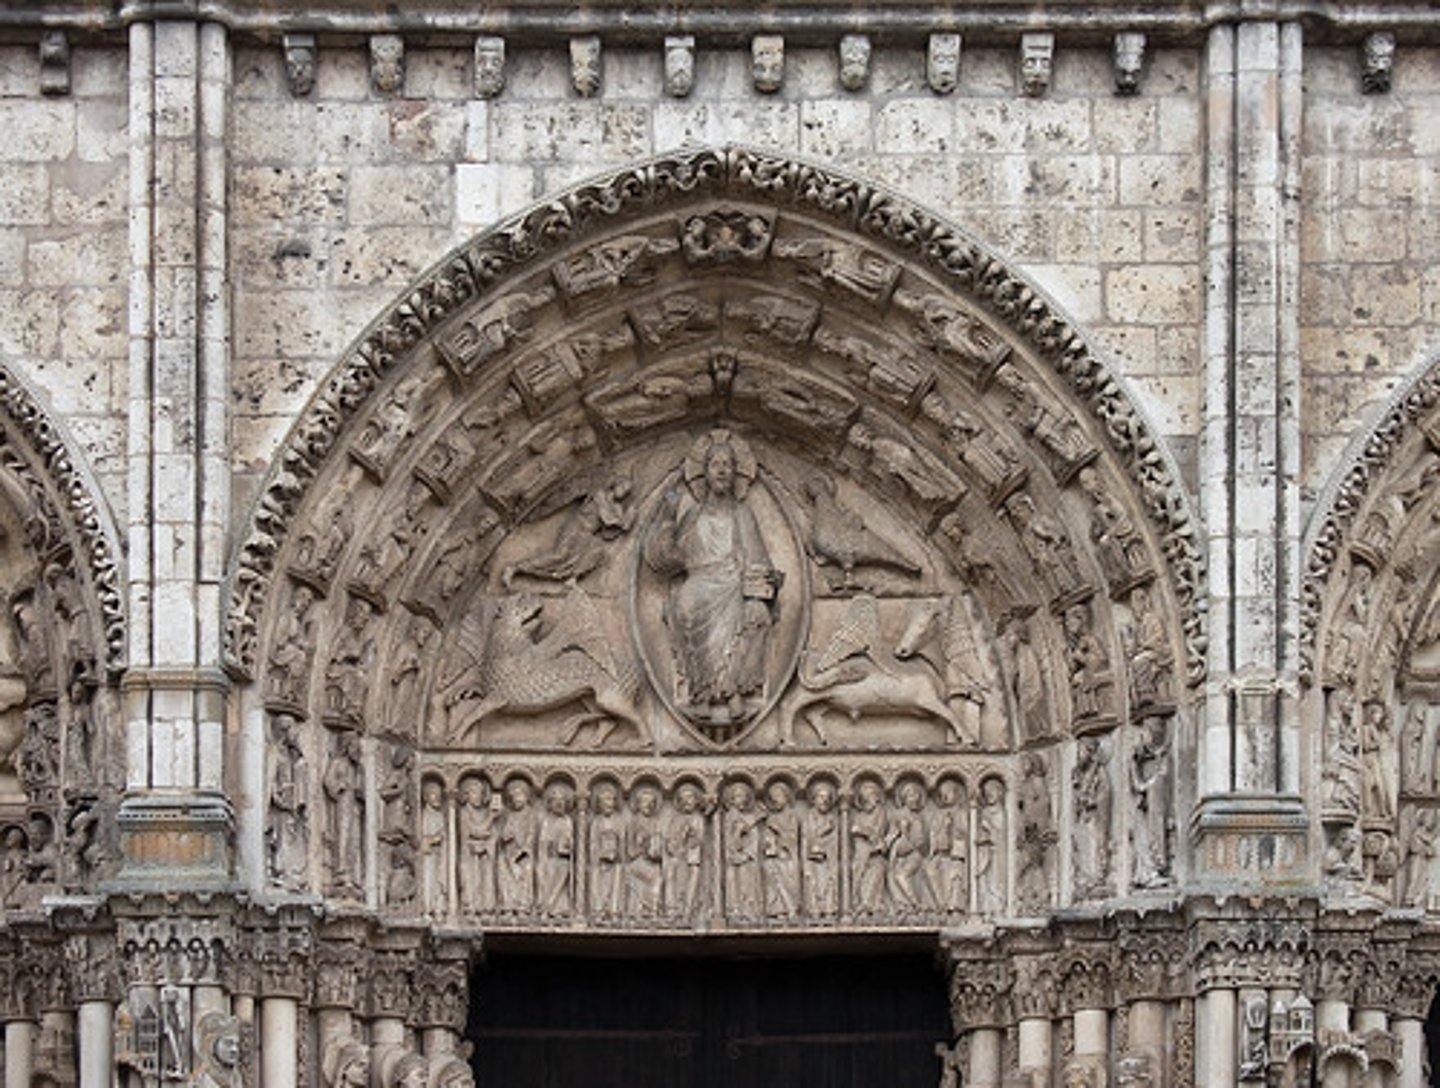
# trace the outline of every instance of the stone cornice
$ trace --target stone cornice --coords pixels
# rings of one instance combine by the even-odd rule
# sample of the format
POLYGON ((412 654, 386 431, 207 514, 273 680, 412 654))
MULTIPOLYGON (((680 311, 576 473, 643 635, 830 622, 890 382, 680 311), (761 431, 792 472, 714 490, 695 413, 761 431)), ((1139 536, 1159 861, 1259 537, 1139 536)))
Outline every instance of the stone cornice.
POLYGON ((1097 42, 1118 31, 1141 31, 1159 40, 1195 44, 1215 25, 1259 20, 1300 21, 1322 38, 1349 40, 1373 30, 1399 30, 1403 39, 1440 33, 1440 16, 1428 2, 1392 2, 1382 5, 1336 4, 1318 0, 1286 0, 1257 4, 1234 1, 1204 5, 1185 0, 1162 3, 1114 3, 1098 7, 1075 0, 1058 0, 1040 7, 1011 0, 990 0, 961 7, 928 3, 886 5, 859 16, 852 7, 791 1, 756 9, 750 6, 679 5, 638 10, 617 1, 580 7, 557 0, 532 0, 524 5, 479 7, 459 0, 433 0, 400 8, 335 0, 260 5, 237 0, 134 0, 113 10, 84 3, 10 5, 0 13, 0 29, 61 27, 93 32, 119 29, 131 23, 167 19, 195 19, 222 23, 234 31, 265 36, 289 32, 344 34, 407 33, 433 35, 500 34, 524 44, 559 43, 569 36, 600 34, 608 43, 658 41, 668 34, 694 34, 700 45, 742 45, 755 32, 782 33, 798 44, 830 45, 844 33, 865 32, 884 42, 917 42, 931 32, 961 32, 969 43, 1012 39, 1026 31, 1047 30, 1097 42))

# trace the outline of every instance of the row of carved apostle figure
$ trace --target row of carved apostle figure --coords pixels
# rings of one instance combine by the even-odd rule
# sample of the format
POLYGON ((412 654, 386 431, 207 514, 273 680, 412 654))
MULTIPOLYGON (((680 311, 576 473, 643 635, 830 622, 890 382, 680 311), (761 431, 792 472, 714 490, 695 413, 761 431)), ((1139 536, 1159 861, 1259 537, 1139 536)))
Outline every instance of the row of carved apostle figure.
MULTIPOLYGON (((841 916, 902 919, 970 911, 973 855, 976 908, 992 913, 1003 912, 1005 899, 1005 785, 998 776, 985 779, 973 823, 964 783, 950 776, 928 791, 918 778, 903 778, 890 790, 869 776, 854 784, 852 801, 843 805, 837 782, 816 776, 802 789, 780 776, 759 787, 748 779, 732 778, 711 798, 696 781, 682 780, 665 795, 658 784, 642 780, 626 791, 609 778, 592 783, 587 803, 577 807, 574 789, 566 779, 552 779, 538 794, 527 778, 512 775, 494 798, 488 780, 472 774, 459 782, 456 817, 456 906, 461 914, 555 920, 586 914, 593 923, 682 924, 716 913, 738 923, 833 920, 841 916)), ((439 829, 439 780, 429 780, 426 805, 439 829)), ((437 888, 428 905, 443 909, 437 888)))
POLYGON ((506 923, 560 923, 584 918, 592 924, 676 926, 711 917, 741 924, 823 924, 843 918, 899 923, 975 913, 996 916, 1006 909, 1007 849, 1007 786, 998 774, 987 775, 974 790, 953 774, 928 787, 918 776, 902 776, 888 788, 876 777, 861 776, 844 796, 837 780, 820 775, 801 786, 780 775, 760 784, 739 776, 723 782, 712 796, 697 780, 683 779, 667 789, 647 779, 625 788, 609 777, 591 781, 582 795, 567 777, 555 775, 538 788, 527 775, 513 774, 496 787, 482 774, 463 775, 448 806, 441 778, 422 777, 417 850, 394 843, 382 882, 388 906, 506 923))
MULTIPOLYGON (((730 776, 709 786, 685 774, 668 786, 643 775, 627 787, 603 772, 579 784, 558 769, 543 780, 518 770, 497 779, 471 769, 447 780, 434 769, 422 770, 416 750, 405 744, 378 744, 371 803, 361 737, 352 731, 333 732, 312 807, 310 775, 292 716, 278 714, 271 766, 267 850, 271 878, 282 887, 304 893, 316 885, 335 898, 364 901, 372 884, 386 909, 405 913, 530 921, 590 918, 591 922, 682 925, 704 917, 747 923, 873 918, 898 922, 965 915, 997 916, 1013 905, 1020 914, 1044 914, 1059 889, 1060 840, 1050 756, 1035 748, 1022 753, 1016 768, 1013 817, 1003 771, 989 763, 950 769, 929 783, 915 770, 893 770, 887 782, 865 770, 843 784, 834 773, 814 773, 803 783, 784 773, 730 776), (368 827, 377 843, 378 880, 366 881, 368 827), (312 820, 320 841, 312 851, 312 820)), ((1131 887, 1145 890, 1169 885, 1173 824, 1167 719, 1156 717, 1137 727, 1129 752, 1131 887)), ((1081 737, 1071 777, 1070 850, 1075 898, 1094 899, 1114 894, 1119 874, 1110 863, 1114 794, 1111 737, 1081 737)))

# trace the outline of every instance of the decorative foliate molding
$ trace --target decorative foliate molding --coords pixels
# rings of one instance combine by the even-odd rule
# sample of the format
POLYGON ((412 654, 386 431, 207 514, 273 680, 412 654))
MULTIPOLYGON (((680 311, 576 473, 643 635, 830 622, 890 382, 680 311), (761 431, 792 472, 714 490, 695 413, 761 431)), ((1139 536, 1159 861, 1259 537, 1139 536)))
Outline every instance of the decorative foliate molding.
POLYGON ((1203 677, 1206 646, 1203 559, 1186 498, 1161 447, 1112 374, 1043 296, 970 238, 920 208, 880 188, 804 162, 740 148, 687 152, 646 162, 581 185, 507 221, 450 254, 423 276, 350 350, 312 398, 277 455, 231 569, 224 647, 226 669, 239 678, 254 677, 261 619, 281 548, 305 493, 335 451, 340 437, 388 375, 457 310, 580 238, 666 207, 722 197, 796 207, 888 245, 990 312, 1043 358, 1095 420, 1133 485, 1161 547, 1182 618, 1187 654, 1187 678, 1193 685, 1203 677))
POLYGON ((12 370, 0 363, 0 464, 17 476, 46 526, 62 525, 73 538, 74 563, 84 567, 98 606, 107 668, 113 673, 122 669, 125 654, 126 620, 119 544, 95 487, 53 420, 12 370), (50 498, 51 490, 61 505, 58 512, 50 498))

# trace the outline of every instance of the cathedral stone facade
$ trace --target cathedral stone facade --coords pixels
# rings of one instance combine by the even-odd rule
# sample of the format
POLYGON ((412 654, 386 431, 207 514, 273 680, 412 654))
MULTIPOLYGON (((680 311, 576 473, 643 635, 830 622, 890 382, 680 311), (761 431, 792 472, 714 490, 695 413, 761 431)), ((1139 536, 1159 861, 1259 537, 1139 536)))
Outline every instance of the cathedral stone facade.
POLYGON ((464 1088, 482 1065, 488 1015, 470 996, 496 950, 645 958, 882 953, 933 955, 950 1027, 925 1046, 929 1085, 1404 1086, 1432 1084, 1426 1025, 1440 980, 1440 104, 1440 15, 1423 2, 820 6, 372 5, 333 0, 25 4, 0 10, 0 1005, 5 1088, 464 1088))

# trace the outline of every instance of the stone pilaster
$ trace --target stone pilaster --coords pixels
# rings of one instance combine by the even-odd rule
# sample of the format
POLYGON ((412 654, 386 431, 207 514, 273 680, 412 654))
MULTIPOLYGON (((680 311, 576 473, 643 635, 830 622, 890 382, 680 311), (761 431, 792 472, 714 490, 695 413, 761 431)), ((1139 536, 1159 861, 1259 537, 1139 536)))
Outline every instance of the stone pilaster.
POLYGON ((1301 803, 1298 686, 1299 451, 1300 396, 1296 304, 1299 274, 1298 227, 1294 203, 1299 192, 1300 30, 1297 24, 1249 22, 1212 28, 1207 48, 1207 285, 1205 323, 1206 392, 1201 493, 1210 539, 1211 642, 1201 745, 1201 811, 1193 826, 1198 871, 1253 884, 1305 875, 1308 861, 1307 830, 1301 803))
POLYGON ((126 681, 127 793, 118 818, 123 859, 121 884, 166 887, 175 879, 220 882, 230 872, 230 810, 223 791, 224 680, 219 668, 220 588, 223 579, 229 472, 225 452, 229 327, 226 279, 226 117, 230 79, 227 31, 221 24, 176 19, 130 25, 130 105, 131 183, 128 474, 130 598, 134 617, 126 681))

